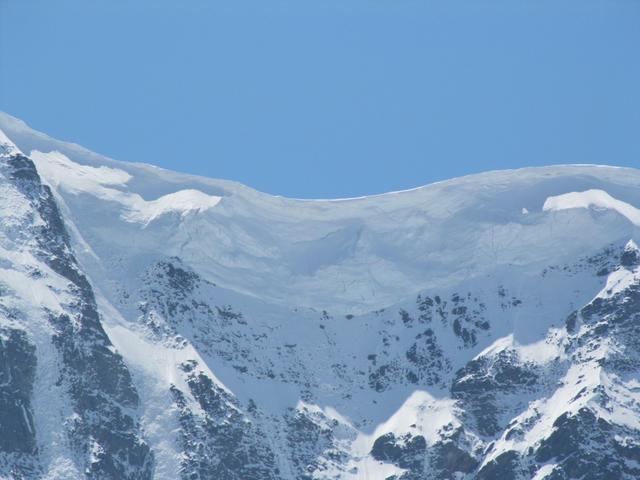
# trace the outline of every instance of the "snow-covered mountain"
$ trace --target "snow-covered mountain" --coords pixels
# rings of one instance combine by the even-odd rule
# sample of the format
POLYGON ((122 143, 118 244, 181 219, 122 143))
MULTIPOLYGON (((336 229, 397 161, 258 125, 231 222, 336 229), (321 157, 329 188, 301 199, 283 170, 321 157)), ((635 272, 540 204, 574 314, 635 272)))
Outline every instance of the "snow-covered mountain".
POLYGON ((296 200, 266 195, 236 183, 184 175, 149 166, 115 161, 34 131, 14 117, 0 116, 0 478, 95 479, 405 479, 640 479, 640 249, 640 170, 599 166, 561 166, 485 173, 379 196, 339 200, 296 200))

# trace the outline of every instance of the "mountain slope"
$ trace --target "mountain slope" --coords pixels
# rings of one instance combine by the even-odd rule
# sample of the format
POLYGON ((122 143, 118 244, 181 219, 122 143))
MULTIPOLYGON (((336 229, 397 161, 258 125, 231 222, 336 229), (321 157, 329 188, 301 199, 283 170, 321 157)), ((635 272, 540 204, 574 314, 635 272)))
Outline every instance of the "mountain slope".
POLYGON ((294 200, 266 195, 232 182, 198 178, 147 166, 114 161, 35 132, 17 119, 0 114, 2 217, 0 359, 0 427, 12 441, 0 441, 0 475, 45 478, 402 479, 583 479, 637 478, 640 472, 640 391, 638 387, 640 260, 637 245, 640 171, 610 167, 564 166, 485 173, 386 195, 344 200, 294 200), (44 415, 50 402, 55 415, 44 415))
POLYGON ((3 264, 0 279, 0 312, 1 324, 0 357, 2 361, 2 421, 0 427, 3 446, 0 467, 5 475, 17 477, 34 477, 45 471, 53 477, 63 477, 75 472, 93 477, 151 478, 153 456, 140 434, 137 420, 130 410, 138 407, 138 396, 127 369, 102 328, 91 286, 80 270, 70 246, 70 241, 50 189, 42 184, 33 163, 5 138, 0 140, 0 185, 3 204, 0 237, 3 264), (64 453, 57 451, 61 443, 65 445, 64 453))

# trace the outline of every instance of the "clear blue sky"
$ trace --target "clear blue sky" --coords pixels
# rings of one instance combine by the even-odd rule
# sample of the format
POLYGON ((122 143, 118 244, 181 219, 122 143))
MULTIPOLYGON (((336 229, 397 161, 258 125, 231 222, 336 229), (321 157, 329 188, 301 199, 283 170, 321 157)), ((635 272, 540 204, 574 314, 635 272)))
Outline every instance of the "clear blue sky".
POLYGON ((640 167, 640 0, 441 0, 135 0, 0 0, 0 109, 23 119, 34 127, 62 139, 71 140, 118 159, 153 163, 175 170, 236 180, 266 192, 297 197, 344 197, 398 190, 482 170, 560 163, 605 163, 640 167))

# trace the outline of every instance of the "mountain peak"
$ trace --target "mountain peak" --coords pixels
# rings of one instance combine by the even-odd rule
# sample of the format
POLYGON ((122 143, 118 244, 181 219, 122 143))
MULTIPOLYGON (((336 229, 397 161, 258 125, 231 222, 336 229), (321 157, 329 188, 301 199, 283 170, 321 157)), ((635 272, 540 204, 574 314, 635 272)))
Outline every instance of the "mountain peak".
POLYGON ((11 140, 4 132, 1 128, 0 131, 0 153, 8 155, 21 154, 22 152, 20 150, 11 140))
POLYGON ((633 239, 632 239, 627 242, 624 248, 623 253, 621 257, 621 265, 628 268, 633 267, 640 265, 640 249, 633 239))

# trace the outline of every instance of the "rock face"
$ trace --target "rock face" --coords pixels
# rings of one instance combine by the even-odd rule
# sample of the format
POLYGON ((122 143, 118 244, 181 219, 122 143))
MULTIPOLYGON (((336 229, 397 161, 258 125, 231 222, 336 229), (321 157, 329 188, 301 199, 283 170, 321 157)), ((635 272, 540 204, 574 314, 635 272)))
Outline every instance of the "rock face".
POLYGON ((183 392, 173 385, 171 391, 179 413, 181 447, 184 453, 181 468, 182 477, 193 479, 278 479, 279 474, 271 447, 250 419, 238 407, 233 397, 219 387, 204 373, 198 370, 195 361, 181 365, 186 375, 190 393, 195 399, 202 410, 200 415, 191 408, 183 392))
POLYGON ((3 248, 9 247, 24 258, 17 262, 10 256, 4 259, 9 270, 14 269, 15 284, 5 282, 2 309, 3 326, 0 347, 3 377, 0 394, 3 403, 1 428, 3 433, 0 448, 7 456, 3 458, 6 474, 29 478, 47 474, 46 468, 37 435, 37 425, 33 418, 33 396, 39 348, 52 347, 54 351, 50 363, 40 368, 57 370, 56 384, 68 407, 68 412, 51 412, 52 416, 59 415, 54 426, 63 436, 73 460, 72 468, 92 478, 153 478, 153 455, 141 436, 138 423, 133 413, 138 408, 138 396, 122 357, 116 353, 102 326, 91 286, 80 270, 71 250, 69 238, 61 216, 50 189, 42 183, 33 163, 26 157, 5 147, 0 166, 3 197, 16 210, 2 225, 3 248), (38 295, 51 295, 52 306, 39 305, 38 295), (31 315, 35 308, 44 322, 39 325, 31 315), (24 310, 15 305, 26 301, 33 302, 24 310), (32 294, 32 298, 20 298, 25 290, 32 294), (41 338, 37 341, 29 337, 36 335, 41 338), (47 332, 32 332, 41 328, 47 332))
POLYGON ((640 250, 637 246, 640 171, 599 167, 558 167, 483 174, 378 197, 338 201, 302 201, 271 197, 233 183, 191 177, 144 166, 116 162, 39 134, 13 118, 0 114, 0 479, 39 479, 427 480, 640 479, 640 250))
POLYGON ((34 475, 37 470, 33 467, 36 463, 37 448, 31 401, 37 358, 36 360, 34 344, 29 343, 24 331, 16 329, 2 329, 0 334, 0 450, 2 457, 1 471, 3 475, 34 475))

